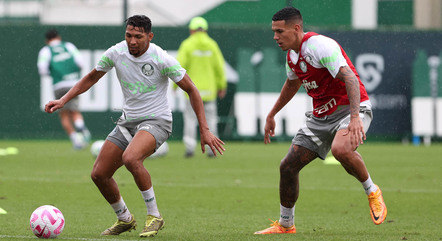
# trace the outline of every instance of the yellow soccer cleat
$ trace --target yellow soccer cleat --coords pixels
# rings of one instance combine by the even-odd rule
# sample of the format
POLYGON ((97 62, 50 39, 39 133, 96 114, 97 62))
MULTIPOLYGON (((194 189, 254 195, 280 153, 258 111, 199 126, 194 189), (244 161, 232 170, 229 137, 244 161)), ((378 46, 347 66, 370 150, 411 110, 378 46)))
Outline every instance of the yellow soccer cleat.
POLYGON ((283 227, 279 222, 280 221, 274 221, 270 220, 272 223, 269 228, 255 232, 254 234, 273 234, 292 233, 296 233, 296 229, 294 224, 293 226, 287 228, 283 227))
POLYGON ((126 222, 119 220, 112 226, 101 233, 101 235, 118 235, 122 233, 127 231, 131 231, 133 228, 135 231, 137 224, 132 214, 131 216, 131 220, 130 222, 126 222))
POLYGON ((147 215, 147 218, 144 229, 143 230, 140 234, 139 236, 142 237, 151 237, 157 234, 159 230, 163 229, 165 223, 162 217, 156 217, 151 215, 147 215))
POLYGON ((387 213, 387 209, 383 199, 382 193, 379 187, 377 185, 375 186, 379 189, 373 193, 372 191, 368 197, 370 209, 370 214, 373 221, 376 225, 378 225, 382 223, 386 219, 387 213))

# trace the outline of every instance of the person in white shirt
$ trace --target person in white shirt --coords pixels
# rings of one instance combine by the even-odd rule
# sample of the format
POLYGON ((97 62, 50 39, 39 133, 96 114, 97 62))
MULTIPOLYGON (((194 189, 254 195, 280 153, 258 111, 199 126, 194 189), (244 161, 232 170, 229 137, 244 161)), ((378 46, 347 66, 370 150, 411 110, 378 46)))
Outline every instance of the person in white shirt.
POLYGON ((222 154, 225 149, 222 141, 211 133, 206 122, 203 103, 198 91, 192 81, 177 61, 158 46, 150 42, 154 35, 151 31, 151 20, 145 15, 134 15, 126 20, 125 40, 111 47, 105 52, 95 68, 83 78, 65 95, 61 99, 50 101, 45 107, 45 111, 51 113, 61 108, 73 98, 86 91, 111 69, 115 67, 124 97, 123 112, 115 128, 108 136, 95 162, 91 175, 92 179, 104 197, 113 208, 118 219, 114 225, 104 231, 101 235, 116 235, 136 228, 136 221, 125 204, 121 196, 116 181, 112 178, 115 171, 123 165, 131 172, 145 202, 147 209, 147 217, 144 229, 140 232, 140 237, 155 236, 164 225, 164 220, 158 210, 150 174, 143 164, 144 159, 153 154, 170 135, 172 128, 172 115, 166 97, 169 78, 188 94, 199 123, 201 139, 201 147, 203 154, 205 150, 205 144, 209 146, 212 152, 222 154))
MULTIPOLYGON (((46 39, 46 44, 39 52, 37 66, 41 79, 50 78, 52 79, 54 95, 56 99, 60 98, 70 90, 77 82, 80 78, 81 70, 84 64, 79 52, 75 45, 69 42, 63 42, 57 30, 52 29, 47 31, 45 35, 46 39)), ((90 140, 91 136, 89 131, 85 124, 83 116, 79 109, 79 98, 74 98, 61 109, 59 113, 61 123, 63 128, 70 137, 74 149, 81 149, 85 147, 90 140)))

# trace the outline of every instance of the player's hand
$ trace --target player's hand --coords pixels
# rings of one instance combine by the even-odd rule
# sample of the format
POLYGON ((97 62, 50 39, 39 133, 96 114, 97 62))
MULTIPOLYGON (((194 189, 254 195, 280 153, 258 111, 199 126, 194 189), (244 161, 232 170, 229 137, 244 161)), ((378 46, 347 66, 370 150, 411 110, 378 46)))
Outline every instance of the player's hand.
POLYGON ((61 100, 53 100, 49 102, 45 105, 45 112, 50 113, 52 113, 61 108, 65 105, 64 104, 61 100))
POLYGON ((224 145, 226 144, 214 135, 207 129, 205 130, 200 130, 200 134, 201 144, 202 153, 205 153, 205 146, 206 144, 211 148, 212 152, 216 157, 217 155, 217 151, 222 155, 223 155, 223 151, 225 151, 224 145))
POLYGON ((273 117, 269 117, 269 115, 266 119, 266 122, 264 130, 265 132, 264 139, 264 143, 267 144, 271 142, 270 137, 274 137, 275 135, 275 131, 274 133, 275 127, 275 121, 273 117))
POLYGON ((354 118, 351 119, 349 124, 347 128, 347 132, 343 134, 345 136, 349 134, 350 136, 350 142, 352 149, 352 150, 356 150, 356 148, 360 145, 358 144, 363 144, 363 141, 366 140, 366 136, 364 131, 363 126, 362 120, 358 117, 354 118))

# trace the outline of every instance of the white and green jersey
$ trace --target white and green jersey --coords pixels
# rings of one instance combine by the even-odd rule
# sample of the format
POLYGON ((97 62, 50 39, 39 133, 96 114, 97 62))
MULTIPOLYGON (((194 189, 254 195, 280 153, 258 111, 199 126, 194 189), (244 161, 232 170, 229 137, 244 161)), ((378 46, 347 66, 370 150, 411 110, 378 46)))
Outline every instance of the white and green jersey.
POLYGON ((47 45, 41 49, 38 56, 38 60, 37 64, 40 75, 49 75, 52 77, 54 88, 55 90, 74 86, 76 82, 80 79, 81 72, 81 68, 83 65, 78 49, 70 42, 63 42, 59 40, 53 40, 47 45))
POLYGON ((181 66, 178 61, 157 45, 150 43, 148 50, 141 56, 135 57, 129 53, 126 41, 122 41, 108 49, 101 58, 95 68, 98 71, 102 71, 107 72, 115 67, 117 76, 124 96, 123 112, 127 121, 131 121, 155 118, 160 118, 172 121, 172 115, 167 98, 168 80, 169 78, 176 83, 180 81, 184 76, 186 72, 181 66))

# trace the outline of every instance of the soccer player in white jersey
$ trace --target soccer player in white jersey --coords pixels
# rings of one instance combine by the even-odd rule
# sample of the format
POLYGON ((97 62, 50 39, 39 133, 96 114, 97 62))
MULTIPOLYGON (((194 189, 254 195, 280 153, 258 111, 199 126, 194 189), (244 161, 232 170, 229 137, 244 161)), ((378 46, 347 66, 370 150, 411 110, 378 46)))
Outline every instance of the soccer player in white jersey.
POLYGON ((125 40, 113 46, 106 51, 94 69, 84 77, 65 95, 61 99, 50 101, 45 107, 45 111, 51 113, 61 108, 73 98, 86 91, 111 69, 115 67, 124 97, 123 112, 115 128, 108 136, 94 164, 91 177, 102 194, 114 210, 118 219, 114 225, 102 232, 102 235, 118 235, 123 232, 135 229, 136 222, 121 196, 116 181, 112 178, 115 171, 123 165, 130 171, 140 191, 147 208, 147 220, 139 237, 147 237, 156 235, 164 226, 164 221, 158 209, 150 174, 143 164, 144 159, 154 153, 159 146, 166 141, 171 133, 172 125, 172 115, 166 97, 169 78, 188 94, 200 126, 201 146, 203 154, 207 143, 213 153, 223 154, 224 148, 224 143, 210 132, 205 117, 203 103, 197 89, 185 71, 176 60, 159 47, 151 42, 154 35, 151 31, 151 20, 145 15, 134 15, 126 20, 125 40))
POLYGON ((307 119, 294 138, 288 153, 282 160, 280 166, 280 219, 273 222, 269 228, 254 233, 259 234, 296 233, 294 222, 295 203, 299 194, 299 173, 301 169, 317 157, 324 159, 330 150, 335 158, 340 162, 347 172, 361 182, 369 201, 370 212, 373 222, 378 225, 385 220, 387 213, 381 190, 372 181, 361 156, 355 149, 365 140, 365 134, 372 120, 371 104, 364 86, 360 80, 356 70, 344 51, 335 40, 312 32, 304 33, 302 17, 300 11, 293 7, 286 7, 275 13, 272 19, 272 28, 276 42, 282 50, 287 51, 287 79, 275 104, 266 119, 264 142, 270 144, 270 136, 274 136, 275 124, 274 116, 292 99, 302 84, 313 101, 313 111, 306 113, 307 119))

